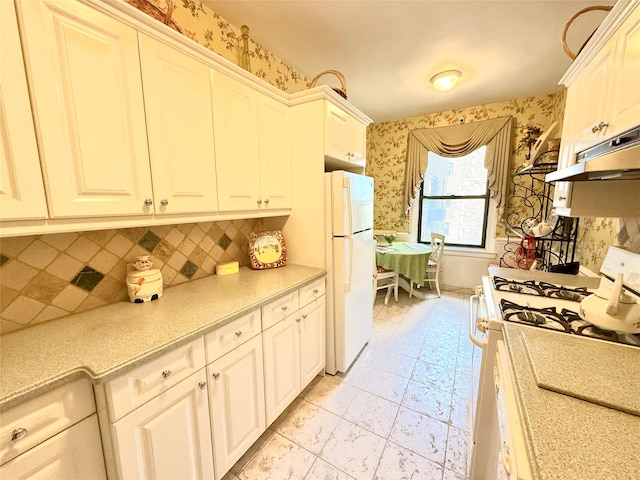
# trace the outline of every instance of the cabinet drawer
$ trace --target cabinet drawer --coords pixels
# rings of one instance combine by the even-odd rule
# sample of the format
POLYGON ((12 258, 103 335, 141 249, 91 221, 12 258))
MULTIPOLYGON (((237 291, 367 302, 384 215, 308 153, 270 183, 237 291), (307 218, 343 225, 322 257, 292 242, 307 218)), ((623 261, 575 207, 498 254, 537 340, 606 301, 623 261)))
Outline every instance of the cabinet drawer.
POLYGON ((325 294, 325 280, 326 279, 322 278, 307 285, 300 288, 299 291, 299 306, 302 307, 319 298, 325 294))
POLYGON ((92 387, 89 379, 80 379, 25 402, 2 413, 2 419, 0 427, 0 464, 3 464, 36 445, 50 438, 96 411, 92 387))
POLYGON ((196 340, 180 347, 121 376, 105 385, 105 391, 107 399, 110 420, 113 422, 145 403, 175 384, 186 378, 205 366, 205 355, 203 339, 201 337, 196 340))
POLYGON ((261 331, 260 310, 256 310, 241 317, 226 325, 219 328, 205 336, 205 340, 207 364, 211 363, 238 346, 246 342, 261 331))
POLYGON ((295 291, 281 297, 262 307, 262 330, 265 330, 276 323, 297 310, 298 308, 298 292, 295 291))

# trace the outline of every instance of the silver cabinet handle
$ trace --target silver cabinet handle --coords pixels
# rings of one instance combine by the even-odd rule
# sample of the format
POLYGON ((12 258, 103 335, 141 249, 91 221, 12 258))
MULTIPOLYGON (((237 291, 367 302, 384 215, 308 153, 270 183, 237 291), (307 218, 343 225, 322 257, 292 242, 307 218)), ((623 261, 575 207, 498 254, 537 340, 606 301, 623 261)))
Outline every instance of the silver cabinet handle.
POLYGON ((318 290, 317 288, 313 290, 313 293, 316 294, 320 291, 318 290))
POLYGON ((268 205, 269 203, 269 199, 265 199, 264 202, 264 203, 268 205))
POLYGON ((198 384, 199 388, 202 390, 204 390, 206 388, 207 384, 207 382, 205 381, 200 381, 198 384))
POLYGON ((299 323, 300 323, 302 319, 299 317, 294 320, 299 323))
POLYGON ((303 320, 307 318, 307 314, 303 314, 302 317, 303 320))
POLYGON ((11 441, 17 441, 22 439, 27 436, 28 430, 25 428, 20 427, 15 429, 14 429, 11 435, 11 441))
POLYGON ((258 198, 257 203, 259 206, 262 202, 262 200, 260 199, 259 200, 258 198))
POLYGON ((599 129, 597 125, 594 125, 591 130, 592 130, 592 133, 596 133, 600 130, 599 129))
POLYGON ((162 373, 163 378, 169 378, 172 374, 173 372, 170 370, 164 370, 162 373))
POLYGON ((282 310, 285 311, 288 309, 288 305, 287 307, 286 305, 282 307, 282 310))
POLYGON ((166 207, 169 203, 167 199, 162 199, 160 202, 161 206, 165 206, 166 207))
POLYGON ((600 131, 604 129, 609 126, 609 124, 601 121, 597 126, 598 131, 600 131))
POLYGON ((144 200, 144 205, 148 207, 152 205, 153 203, 153 201, 149 198, 148 198, 144 200))
POLYGON ((561 201, 566 200, 566 196, 560 196, 557 198, 561 201))
POLYGON ((219 380, 220 374, 219 372, 218 372, 214 372, 212 375, 213 379, 217 380, 218 378, 219 380))
POLYGON ((235 334, 238 338, 239 337, 243 334, 243 332, 239 330, 240 331, 236 331, 235 334))

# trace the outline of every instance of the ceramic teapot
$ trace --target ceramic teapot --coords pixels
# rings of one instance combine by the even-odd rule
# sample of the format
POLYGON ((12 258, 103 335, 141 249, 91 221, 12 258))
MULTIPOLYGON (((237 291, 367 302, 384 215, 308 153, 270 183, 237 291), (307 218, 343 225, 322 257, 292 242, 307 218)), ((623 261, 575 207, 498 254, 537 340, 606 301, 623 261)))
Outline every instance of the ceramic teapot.
POLYGON ((623 291, 623 273, 618 273, 615 281, 611 289, 601 287, 596 290, 594 294, 588 296, 581 302, 579 316, 586 321, 596 326, 604 329, 633 334, 640 333, 640 307, 635 298, 623 291))

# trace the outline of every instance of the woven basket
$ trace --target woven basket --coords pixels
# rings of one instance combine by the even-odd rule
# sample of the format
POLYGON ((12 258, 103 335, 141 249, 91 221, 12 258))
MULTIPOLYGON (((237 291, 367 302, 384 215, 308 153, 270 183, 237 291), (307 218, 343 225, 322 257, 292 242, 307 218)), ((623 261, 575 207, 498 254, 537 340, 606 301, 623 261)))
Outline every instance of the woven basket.
POLYGON ((311 88, 315 87, 317 82, 320 77, 326 74, 332 74, 336 76, 340 80, 341 84, 341 88, 332 88, 333 90, 345 99, 347 99, 347 92, 346 81, 344 75, 340 72, 336 70, 327 70, 322 72, 321 72, 313 78, 310 84, 311 88))
POLYGON ((171 18, 174 8, 174 0, 166 0, 167 4, 167 11, 164 12, 147 0, 124 0, 129 4, 135 7, 141 11, 172 28, 180 33, 184 33, 178 24, 173 20, 171 18))
POLYGON ((565 52, 573 61, 584 47, 593 35, 595 31, 588 37, 579 49, 577 54, 574 54, 569 48, 566 41, 566 36, 569 28, 575 19, 581 15, 590 11, 597 10, 609 12, 612 8, 611 6, 606 6, 602 5, 600 6, 595 6, 587 7, 579 11, 571 17, 565 25, 564 29, 562 33, 562 45, 565 52))

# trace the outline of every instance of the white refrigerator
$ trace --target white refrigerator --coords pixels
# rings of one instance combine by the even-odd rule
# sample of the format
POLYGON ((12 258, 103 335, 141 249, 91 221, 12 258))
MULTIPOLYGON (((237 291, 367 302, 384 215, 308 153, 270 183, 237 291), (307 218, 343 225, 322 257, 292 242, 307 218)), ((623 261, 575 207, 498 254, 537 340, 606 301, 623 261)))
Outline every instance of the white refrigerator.
POLYGON ((375 261, 375 244, 373 236, 373 178, 343 171, 325 172, 325 223, 328 236, 326 243, 327 289, 327 330, 326 373, 344 372, 349 368, 364 346, 371 339, 373 328, 373 272, 375 261))

